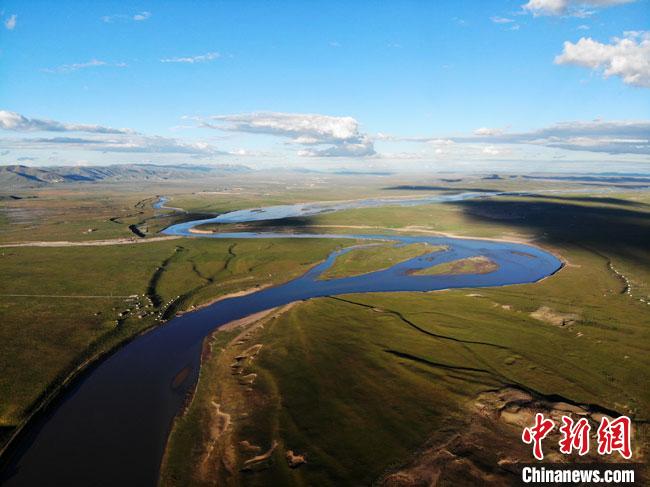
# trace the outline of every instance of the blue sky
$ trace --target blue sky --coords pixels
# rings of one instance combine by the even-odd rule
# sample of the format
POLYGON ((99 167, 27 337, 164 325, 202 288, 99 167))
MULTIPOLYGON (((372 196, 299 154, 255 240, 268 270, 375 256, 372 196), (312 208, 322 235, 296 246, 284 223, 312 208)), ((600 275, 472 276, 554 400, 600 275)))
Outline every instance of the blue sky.
POLYGON ((648 0, 414 1, 295 1, 206 1, 94 2, 0 1, 0 164, 103 164, 133 162, 244 163, 254 166, 293 165, 315 167, 389 167, 399 169, 519 168, 524 170, 606 168, 647 169, 650 151, 650 4, 648 0))

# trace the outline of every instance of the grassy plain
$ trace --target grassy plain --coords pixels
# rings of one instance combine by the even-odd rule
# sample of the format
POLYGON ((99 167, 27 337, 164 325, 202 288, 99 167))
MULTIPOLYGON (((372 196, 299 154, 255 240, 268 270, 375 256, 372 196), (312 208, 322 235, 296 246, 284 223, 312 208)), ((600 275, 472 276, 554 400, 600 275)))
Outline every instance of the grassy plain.
POLYGON ((206 485, 224 482, 233 485, 363 485, 385 481, 390 474, 418 480, 424 470, 439 473, 447 482, 513 481, 507 468, 495 469, 497 462, 530 461, 530 452, 519 441, 524 411, 583 407, 585 411, 630 415, 635 420, 635 458, 647 458, 650 397, 645 378, 650 371, 649 290, 650 254, 646 244, 650 229, 650 198, 647 193, 635 192, 604 197, 579 195, 509 197, 416 207, 354 210, 302 219, 300 227, 306 230, 341 225, 337 233, 362 220, 370 233, 382 229, 421 231, 531 240, 563 258, 565 266, 559 273, 536 284, 428 293, 381 293, 322 298, 300 303, 261 326, 241 331, 237 340, 216 332, 211 356, 206 362, 190 409, 178 422, 171 437, 162 477, 163 485, 206 485), (496 390, 533 396, 535 406, 524 403, 486 413, 476 405, 496 390), (208 444, 227 454, 225 464, 216 459, 212 469, 198 466, 208 444), (230 415, 227 434, 211 436, 216 403, 220 414, 230 415), (246 361, 241 369, 232 370, 232 358, 256 345, 261 346, 254 360, 246 361), (287 451, 305 457, 306 463, 290 468, 287 451), (440 460, 442 444, 450 455, 440 460), (461 471, 448 472, 458 462, 461 471), (555 320, 568 315, 572 320, 555 320))
POLYGON ((439 246, 434 246, 424 243, 418 243, 416 244, 403 245, 389 244, 379 244, 351 250, 339 256, 331 267, 321 274, 320 279, 333 279, 360 275, 392 267, 394 265, 419 256, 441 250, 445 247, 439 246))
MULTIPOLYGON (((364 295, 320 299, 298 304, 241 340, 234 339, 246 329, 217 332, 191 406, 177 424, 170 441, 162 480, 171 485, 204 484, 226 477, 234 483, 365 484, 414 460, 413 452, 449 440, 445 434, 458 431, 479 394, 505 386, 632 415, 643 433, 650 402, 644 378, 649 371, 650 269, 650 195, 643 191, 588 195, 577 190, 575 194, 533 194, 408 207, 369 208, 266 223, 261 227, 303 232, 444 234, 532 241, 562 257, 566 265, 559 274, 534 285, 434 293, 364 295), (226 418, 229 414, 229 433, 220 440, 231 455, 231 470, 207 471, 207 478, 197 478, 195 469, 208 432, 226 418), (242 375, 232 375, 232 358, 247 351, 246 343, 264 345, 242 375), (285 456, 289 448, 308 462, 292 470, 285 456), (267 459, 244 463, 267 452, 277 440, 278 444, 267 459)), ((222 295, 291 279, 349 241, 292 240, 286 239, 245 241, 181 239, 130 245, 91 247, 0 247, 0 344, 0 423, 6 438, 46 394, 79 364, 158 323, 157 318, 193 308, 222 295)), ((0 243, 64 240, 74 242, 119 238, 148 239, 170 223, 216 212, 290 202, 451 193, 466 190, 526 190, 567 188, 568 183, 473 179, 424 185, 381 178, 301 176, 289 182, 269 178, 153 184, 143 194, 141 185, 67 186, 24 191, 0 202, 0 243), (159 194, 172 196, 169 205, 187 209, 183 214, 151 208, 159 194)), ((480 469, 499 460, 481 463, 477 451, 490 451, 490 436, 484 445, 469 445, 453 453, 480 469)), ((372 258, 339 263, 341 272, 356 272, 372 258)), ((378 252, 374 265, 385 267, 378 252)))
POLYGON ((61 381, 82 364, 159 322, 158 316, 168 317, 226 294, 282 282, 300 274, 348 241, 303 241, 284 239, 241 241, 182 239, 127 245, 112 245, 87 247, 1 247, 1 242, 62 241, 78 242, 125 237, 145 241, 128 230, 131 224, 162 228, 173 221, 189 217, 151 208, 155 197, 136 192, 128 187, 110 187, 102 192, 81 188, 36 190, 19 200, 12 200, 5 206, 0 227, 0 341, 3 345, 0 362, 0 444, 61 381), (88 227, 96 230, 86 234, 88 227))
POLYGON ((40 396, 56 384, 77 365, 96 353, 107 350, 124 340, 159 322, 156 317, 162 313, 165 318, 223 295, 285 281, 298 276, 344 243, 333 241, 302 241, 285 239, 244 241, 182 239, 148 244, 92 247, 37 248, 29 247, 0 249, 3 278, 0 282, 0 341, 3 353, 0 357, 0 425, 8 430, 23 420, 40 396))

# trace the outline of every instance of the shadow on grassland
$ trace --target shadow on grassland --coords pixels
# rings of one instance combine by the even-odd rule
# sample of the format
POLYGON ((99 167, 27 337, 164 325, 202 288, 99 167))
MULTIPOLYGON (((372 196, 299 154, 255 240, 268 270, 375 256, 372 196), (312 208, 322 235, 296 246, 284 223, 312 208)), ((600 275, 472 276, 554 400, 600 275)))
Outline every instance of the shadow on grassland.
POLYGON ((471 200, 449 203, 461 208, 469 219, 483 223, 491 221, 505 223, 510 226, 536 233, 550 243, 569 243, 622 255, 634 254, 638 257, 644 255, 643 260, 650 261, 650 256, 648 244, 650 240, 650 211, 643 211, 649 206, 639 202, 635 209, 629 208, 630 202, 613 198, 603 198, 581 197, 576 198, 562 197, 533 196, 531 200, 490 199, 480 200, 471 200), (611 202, 619 206, 612 206, 611 202), (622 205, 629 206, 622 209, 622 205))
POLYGON ((313 217, 293 217, 277 219, 255 221, 242 223, 210 225, 209 227, 220 233, 242 231, 253 232, 288 231, 288 232, 297 231, 301 233, 318 233, 317 229, 309 229, 314 223, 313 217))
POLYGON ((527 196, 543 200, 557 200, 569 203, 574 202, 580 202, 593 203, 601 205, 614 205, 630 207, 650 208, 650 204, 630 200, 626 200, 618 198, 608 197, 580 196, 563 196, 548 194, 543 195, 541 194, 529 193, 527 196))
POLYGON ((393 186, 381 188, 384 190, 395 191, 393 190, 408 191, 432 191, 461 192, 480 192, 489 193, 498 192, 502 191, 498 189, 480 188, 457 187, 443 186, 421 185, 400 185, 396 186, 393 186))

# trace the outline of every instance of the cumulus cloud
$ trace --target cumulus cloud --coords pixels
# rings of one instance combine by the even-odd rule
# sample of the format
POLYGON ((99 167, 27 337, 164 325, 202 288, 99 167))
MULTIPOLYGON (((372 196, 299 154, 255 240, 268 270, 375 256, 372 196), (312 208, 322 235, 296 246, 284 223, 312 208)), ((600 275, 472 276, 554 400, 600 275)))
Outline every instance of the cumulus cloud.
POLYGON ((160 60, 160 62, 165 63, 186 63, 191 64, 208 62, 217 59, 221 57, 220 53, 216 52, 208 52, 208 53, 200 55, 185 57, 181 57, 165 58, 160 60))
POLYGON ((63 132, 82 132, 104 134, 128 134, 134 132, 128 129, 119 129, 97 125, 77 124, 64 123, 46 119, 30 118, 15 112, 0 110, 0 129, 4 130, 19 131, 40 131, 63 132))
POLYGON ((650 154, 650 121, 610 121, 597 120, 587 122, 577 121, 560 123, 534 131, 517 133, 504 133, 488 135, 476 135, 465 137, 450 137, 455 143, 487 143, 492 145, 501 144, 519 144, 534 145, 576 151, 584 151, 614 154, 650 154))
POLYGON ((602 72, 604 77, 618 76, 627 84, 642 87, 650 87, 650 32, 638 32, 625 32, 622 38, 616 37, 608 44, 598 42, 589 37, 583 37, 577 43, 565 42, 562 53, 555 58, 555 64, 571 64, 585 67, 602 72))
POLYGON ((210 117, 211 122, 202 122, 203 127, 213 128, 229 131, 271 135, 288 138, 293 143, 304 146, 299 155, 314 157, 356 157, 371 156, 375 154, 373 141, 368 135, 360 132, 358 121, 351 117, 338 117, 316 114, 304 114, 269 112, 265 113, 239 114, 210 117))
POLYGON ((14 30, 16 26, 17 22, 17 16, 16 14, 12 14, 4 21, 4 25, 6 29, 10 30, 14 30))
POLYGON ((529 12, 536 16, 545 15, 570 15, 580 17, 585 17, 594 13, 588 8, 602 8, 630 3, 637 0, 530 0, 522 6, 524 10, 529 12))

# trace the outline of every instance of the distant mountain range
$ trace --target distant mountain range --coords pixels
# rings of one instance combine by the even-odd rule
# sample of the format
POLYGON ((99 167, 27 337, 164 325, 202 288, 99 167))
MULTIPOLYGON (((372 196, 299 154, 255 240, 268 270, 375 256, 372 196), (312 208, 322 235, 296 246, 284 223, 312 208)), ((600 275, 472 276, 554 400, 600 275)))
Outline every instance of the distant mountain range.
POLYGON ((177 179, 191 179, 247 172, 252 170, 245 165, 213 165, 207 166, 191 165, 122 164, 124 165, 96 166, 69 166, 47 167, 33 167, 21 165, 14 165, 0 166, 0 190, 7 190, 19 188, 41 187, 56 184, 87 182, 161 181, 177 179))

